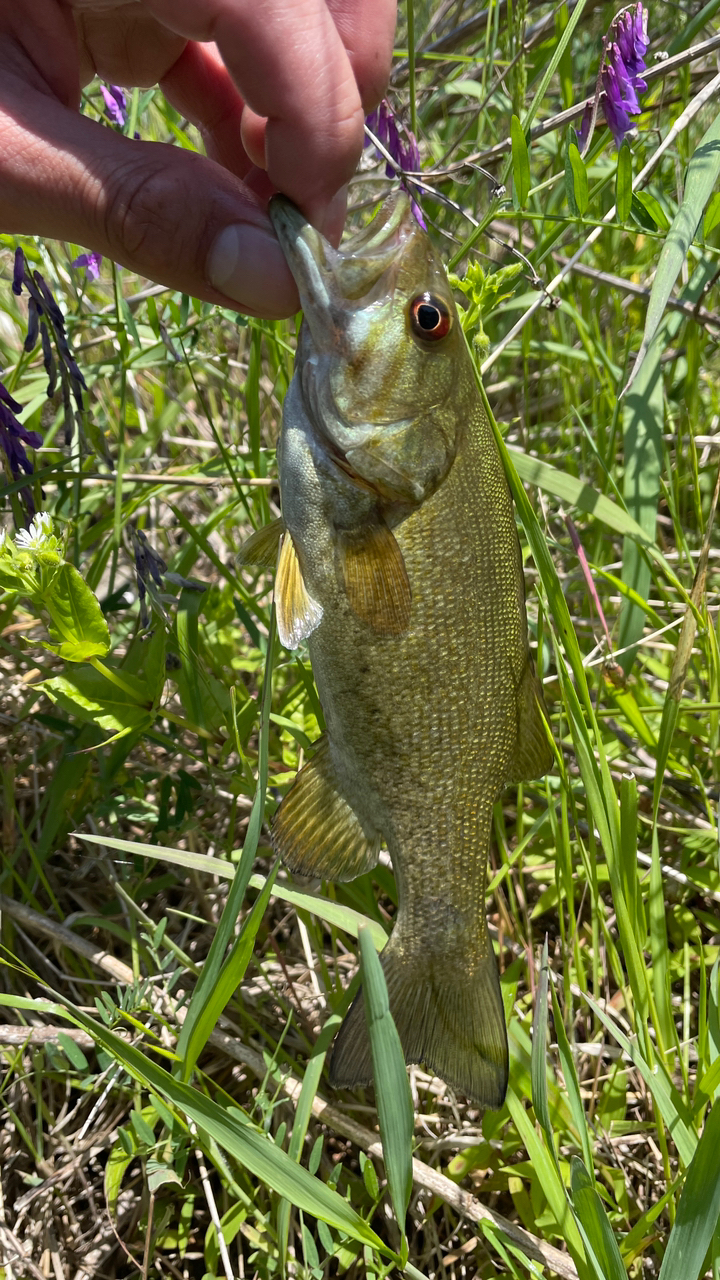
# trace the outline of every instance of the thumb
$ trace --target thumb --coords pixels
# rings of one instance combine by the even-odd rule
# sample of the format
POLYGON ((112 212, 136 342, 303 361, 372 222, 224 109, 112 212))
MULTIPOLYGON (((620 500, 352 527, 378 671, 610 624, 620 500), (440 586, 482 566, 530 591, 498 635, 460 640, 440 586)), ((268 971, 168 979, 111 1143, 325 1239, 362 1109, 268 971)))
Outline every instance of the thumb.
POLYGON ((251 173, 245 182, 204 156, 164 144, 131 140, 78 114, 12 73, 4 72, 0 104, 0 225, 4 231, 68 240, 106 256, 145 277, 203 299, 232 305, 268 318, 288 316, 299 308, 295 285, 265 210, 266 201, 250 184, 269 190, 265 176, 251 173))

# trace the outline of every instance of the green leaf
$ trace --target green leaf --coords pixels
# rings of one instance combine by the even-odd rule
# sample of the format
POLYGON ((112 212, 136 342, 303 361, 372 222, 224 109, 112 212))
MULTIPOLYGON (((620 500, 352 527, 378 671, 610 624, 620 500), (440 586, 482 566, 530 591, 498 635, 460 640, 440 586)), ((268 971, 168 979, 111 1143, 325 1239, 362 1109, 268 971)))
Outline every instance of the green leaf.
POLYGON ((629 144, 624 140, 619 150, 616 177, 616 209, 617 217, 620 222, 625 222, 630 214, 632 202, 632 156, 629 144))
POLYGON ((565 1189, 557 1166, 541 1140, 532 1121, 511 1083, 507 1096, 506 1103, 512 1119, 524 1145, 543 1194, 558 1225, 575 1263, 582 1267, 585 1260, 584 1245, 578 1228, 571 1214, 565 1189))
POLYGON ((627 1273, 613 1232, 601 1199, 582 1161, 574 1156, 571 1163, 571 1188, 574 1209, 600 1280, 627 1280, 627 1273))
POLYGON ((659 1274, 659 1280, 698 1280, 703 1268, 704 1260, 720 1218, 720 1102, 715 1102, 708 1116, 701 1137, 689 1168, 677 1208, 676 1219, 670 1234, 659 1274))
POLYGON ((656 197, 646 190, 638 190, 632 193, 631 211, 639 222, 648 230, 654 233, 660 230, 669 230, 670 224, 666 214, 656 197))
POLYGON ((150 1147, 154 1145, 155 1139, 153 1130, 139 1111, 133 1109, 130 1114, 131 1122, 136 1135, 139 1141, 150 1147))
POLYGON ((94 723, 107 731, 115 733, 148 726, 153 722, 147 706, 140 705, 126 692, 110 682, 99 672, 93 668, 76 666, 68 669, 67 674, 53 677, 37 685, 51 700, 72 715, 82 720, 94 723))
POLYGON ((719 113, 702 138, 688 165, 683 200, 674 218, 663 246, 653 282, 647 310, 643 339, 628 386, 632 385, 641 368, 664 313, 669 297, 695 235, 704 210, 713 192, 720 174, 720 115, 719 113))
POLYGON ((720 190, 710 198, 704 215, 703 232, 706 239, 712 231, 720 222, 720 190))
POLYGON ((569 169, 569 179, 575 206, 573 211, 583 217, 589 204, 588 180, 586 167, 575 142, 570 142, 567 149, 567 165, 569 169))
POLYGON ((123 1178, 126 1171, 137 1155, 134 1149, 128 1153, 120 1140, 111 1150, 106 1166, 104 1179, 105 1187, 105 1196, 111 1217, 115 1212, 123 1178))
POLYGON ((149 1191, 154 1194, 163 1186, 171 1183, 180 1186, 182 1185, 181 1179, 172 1167, 155 1159, 149 1158, 146 1163, 146 1169, 149 1191))
POLYGON ((362 929, 359 934, 363 993, 372 1054, 376 1099, 384 1159, 391 1199, 398 1224, 404 1235, 407 1209, 412 1188, 412 1141, 414 1126, 414 1112, 405 1062, 399 1036, 390 1012, 386 985, 382 967, 368 930, 362 929))
POLYGON ((86 1071, 89 1065, 86 1057, 82 1050, 75 1040, 65 1032, 58 1032, 58 1041, 68 1059, 77 1070, 86 1071))
POLYGON ((104 657, 110 649, 110 638, 108 628, 97 598, 73 565, 64 562, 56 571, 43 598, 43 604, 50 616, 52 622, 51 635, 60 640, 59 655, 68 661, 84 662, 93 657, 104 657))
POLYGON ((519 207, 523 209, 527 201, 530 188, 530 173, 529 156, 526 138, 519 118, 513 114, 511 121, 511 134, 513 177, 513 189, 515 198, 519 207))

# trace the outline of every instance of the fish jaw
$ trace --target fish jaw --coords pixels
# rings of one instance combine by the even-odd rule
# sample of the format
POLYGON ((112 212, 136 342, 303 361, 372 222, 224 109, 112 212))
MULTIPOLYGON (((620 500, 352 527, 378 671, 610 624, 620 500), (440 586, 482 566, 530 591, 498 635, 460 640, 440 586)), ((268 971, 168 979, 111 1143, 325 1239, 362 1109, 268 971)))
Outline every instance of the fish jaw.
POLYGON ((414 220, 407 197, 401 192, 362 232, 335 250, 286 198, 272 197, 270 215, 298 287, 305 316, 295 361, 306 414, 326 450, 351 478, 375 492, 383 502, 415 506, 424 500, 446 476, 457 451, 459 430, 456 403, 459 363, 468 375, 469 364, 449 284, 428 238, 414 220), (412 326, 411 311, 417 299, 426 295, 439 299, 449 318, 449 332, 440 343, 420 342, 412 326))

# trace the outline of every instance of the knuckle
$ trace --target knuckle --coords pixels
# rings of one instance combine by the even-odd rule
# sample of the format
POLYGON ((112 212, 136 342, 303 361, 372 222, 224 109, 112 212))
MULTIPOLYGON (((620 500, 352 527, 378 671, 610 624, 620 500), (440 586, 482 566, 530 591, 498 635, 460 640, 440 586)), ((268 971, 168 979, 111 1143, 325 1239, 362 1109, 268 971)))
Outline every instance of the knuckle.
POLYGON ((193 249, 190 243, 192 220, 187 218, 187 203, 183 196, 185 184, 175 166, 168 163, 165 157, 161 160, 150 156, 114 172, 111 178, 105 209, 105 230, 107 238, 118 260, 130 258, 135 263, 151 263, 156 267, 170 258, 175 259, 193 249))

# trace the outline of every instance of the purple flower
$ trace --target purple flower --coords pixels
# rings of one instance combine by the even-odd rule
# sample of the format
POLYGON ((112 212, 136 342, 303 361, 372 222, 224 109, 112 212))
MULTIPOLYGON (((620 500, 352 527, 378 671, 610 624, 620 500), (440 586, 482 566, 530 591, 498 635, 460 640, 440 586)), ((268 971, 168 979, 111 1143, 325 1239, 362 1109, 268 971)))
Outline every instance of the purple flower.
POLYGON ((150 618, 145 597, 149 594, 152 602, 157 608, 163 618, 168 618, 159 598, 158 588, 163 589, 163 577, 167 569, 166 562, 149 544, 143 531, 130 526, 129 531, 134 553, 138 597, 140 605, 141 624, 144 629, 149 628, 150 618))
POLYGON ((611 63, 602 70, 602 82, 604 93, 602 104, 606 122, 612 133, 617 147, 619 148, 623 140, 632 127, 629 114, 624 101, 622 89, 615 67, 611 63))
MULTIPOLYGON (((417 141, 414 135, 396 115, 387 100, 383 99, 379 107, 366 117, 366 126, 395 162, 395 166, 378 150, 378 155, 386 161, 385 168, 386 175, 390 178, 396 177, 398 169, 403 173, 419 172, 421 163, 417 141)), ((407 183, 402 180, 401 185, 411 196, 411 205, 413 214, 421 227, 426 230, 426 225, 421 209, 413 198, 407 183)), ((373 140, 366 137, 365 146, 373 145, 373 140)))
POLYGON ((647 29, 647 12, 641 0, 633 7, 623 11, 614 19, 605 38, 603 55, 594 102, 586 105, 580 128, 576 133, 581 154, 585 154, 590 144, 598 107, 601 106, 607 124, 619 149, 624 139, 633 127, 631 117, 641 113, 639 96, 646 91, 647 85, 642 76, 646 69, 645 58, 649 44, 647 29))
POLYGON ((16 254, 13 286, 19 294, 24 287, 29 294, 28 315, 28 331, 24 346, 26 352, 31 352, 41 336, 44 366, 48 377, 47 395, 52 396, 55 391, 58 373, 62 386, 65 426, 65 441, 68 445, 72 437, 73 418, 71 399, 74 399, 77 411, 76 421, 82 437, 83 392, 88 389, 70 348, 65 328, 64 316, 42 274, 38 271, 29 271, 21 249, 16 254))
MULTIPOLYGON (((12 481, 20 480, 22 472, 30 476, 34 469, 26 451, 26 445, 36 449, 42 444, 42 437, 36 432, 28 430, 15 416, 22 411, 22 407, 9 393, 2 382, 0 382, 0 452, 4 455, 12 481)), ((23 486, 18 493, 25 508, 27 518, 31 520, 35 510, 32 492, 28 486, 23 486)))
POLYGON ((125 92, 118 86, 111 85, 107 86, 101 85, 100 89, 105 103, 106 113, 110 119, 116 123, 119 127, 124 128, 127 117, 127 102, 125 92))
POLYGON ((88 278, 93 280, 98 279, 100 274, 100 266, 102 262, 102 255, 94 252, 80 254, 71 264, 73 268, 86 268, 88 278))
POLYGON ((605 118, 618 148, 632 127, 630 117, 639 114, 641 110, 638 95, 646 91, 647 85, 642 76, 646 69, 645 57, 649 44, 647 32, 647 14, 641 0, 632 11, 626 11, 620 14, 611 25, 606 42, 606 61, 601 73, 602 95, 601 102, 605 118))

